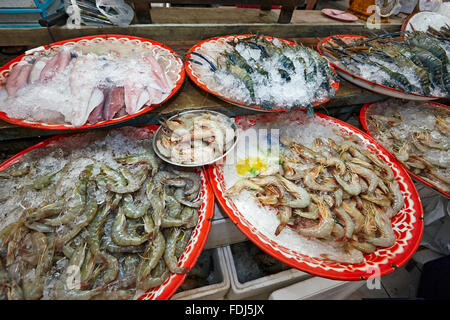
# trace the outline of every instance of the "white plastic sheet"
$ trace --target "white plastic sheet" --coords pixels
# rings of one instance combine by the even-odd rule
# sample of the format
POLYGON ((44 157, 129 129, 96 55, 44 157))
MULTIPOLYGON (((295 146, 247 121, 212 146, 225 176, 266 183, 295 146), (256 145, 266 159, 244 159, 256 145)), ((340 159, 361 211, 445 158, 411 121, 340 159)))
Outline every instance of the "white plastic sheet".
POLYGON ((128 26, 131 22, 134 16, 134 12, 132 8, 122 0, 96 0, 96 5, 100 12, 104 15, 114 24, 120 26, 128 26), (108 14, 110 9, 111 9, 117 12, 117 15, 108 14))
MULTIPOLYGON (((134 11, 131 6, 125 3, 124 0, 96 0, 96 7, 103 20, 96 20, 102 22, 109 21, 111 24, 123 27, 130 24, 134 16, 134 11)), ((76 0, 69 0, 65 2, 66 12, 69 16, 65 26, 71 29, 78 28, 84 23, 94 24, 98 23, 95 20, 97 16, 85 16, 85 19, 89 19, 89 22, 83 20, 82 10, 76 0)))
POLYGON ((399 3, 399 4, 394 10, 393 15, 396 15, 401 12, 404 13, 411 14, 416 6, 418 2, 418 0, 400 0, 399 3))
POLYGON ((415 182, 423 206, 424 214, 424 233, 422 238, 421 245, 444 255, 450 255, 450 200, 440 193, 419 182, 415 182))

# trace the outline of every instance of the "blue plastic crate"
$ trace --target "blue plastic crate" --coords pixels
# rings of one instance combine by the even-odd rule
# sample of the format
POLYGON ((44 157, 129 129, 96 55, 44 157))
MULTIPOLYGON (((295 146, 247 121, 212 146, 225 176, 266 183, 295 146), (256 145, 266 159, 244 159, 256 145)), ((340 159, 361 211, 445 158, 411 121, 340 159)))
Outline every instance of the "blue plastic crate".
POLYGON ((28 3, 24 0, 22 3, 14 1, 10 1, 8 5, 0 3, 0 28, 20 28, 41 27, 38 21, 40 18, 44 18, 53 13, 64 5, 62 0, 29 0, 28 3), (17 4, 17 6, 23 5, 21 7, 12 7, 10 3, 17 4))

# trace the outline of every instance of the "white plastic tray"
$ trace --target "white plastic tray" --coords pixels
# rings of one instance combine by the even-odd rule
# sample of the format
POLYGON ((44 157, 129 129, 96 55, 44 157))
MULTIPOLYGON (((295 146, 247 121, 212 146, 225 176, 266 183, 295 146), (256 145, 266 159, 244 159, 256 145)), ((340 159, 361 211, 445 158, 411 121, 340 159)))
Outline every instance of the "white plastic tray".
POLYGON ((275 290, 312 277, 310 274, 293 268, 274 274, 266 276, 243 283, 239 281, 232 252, 230 246, 223 247, 228 268, 231 284, 229 291, 225 298, 229 300, 238 300, 261 295, 266 294, 268 295, 275 290))
POLYGON ((226 262, 223 248, 215 248, 213 252, 213 265, 216 278, 222 279, 221 282, 214 284, 180 292, 172 296, 171 300, 216 300, 223 299, 226 294, 229 290, 230 286, 230 281, 228 267, 226 262))
POLYGON ((271 293, 268 299, 271 300, 340 300, 345 299, 367 282, 365 281, 340 281, 328 279, 320 277, 314 277, 309 279, 305 280, 275 291, 271 293))

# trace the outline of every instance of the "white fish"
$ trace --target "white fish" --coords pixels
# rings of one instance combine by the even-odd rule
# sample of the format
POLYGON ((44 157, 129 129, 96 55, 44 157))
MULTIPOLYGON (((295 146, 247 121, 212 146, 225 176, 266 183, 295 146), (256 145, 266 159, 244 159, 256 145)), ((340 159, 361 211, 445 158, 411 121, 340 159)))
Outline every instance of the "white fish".
POLYGON ((91 75, 96 72, 97 62, 96 56, 91 55, 86 55, 77 58, 74 64, 69 77, 71 92, 73 97, 79 101, 78 108, 74 108, 70 110, 69 114, 65 114, 66 120, 76 126, 80 126, 84 125, 93 109, 100 103, 103 98, 103 93, 99 90, 94 90, 97 86, 96 79, 91 75))

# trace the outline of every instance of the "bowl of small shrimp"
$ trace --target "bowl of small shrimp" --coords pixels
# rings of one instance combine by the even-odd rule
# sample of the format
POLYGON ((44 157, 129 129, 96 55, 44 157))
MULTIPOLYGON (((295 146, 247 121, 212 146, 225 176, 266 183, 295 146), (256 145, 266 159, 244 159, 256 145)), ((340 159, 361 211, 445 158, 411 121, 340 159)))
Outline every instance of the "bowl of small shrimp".
POLYGON ((160 121, 161 125, 157 130, 153 138, 153 146, 156 153, 161 159, 171 164, 184 167, 196 167, 216 163, 222 159, 236 146, 238 135, 238 129, 233 119, 219 112, 207 110, 189 110, 177 114, 167 119, 160 121))

